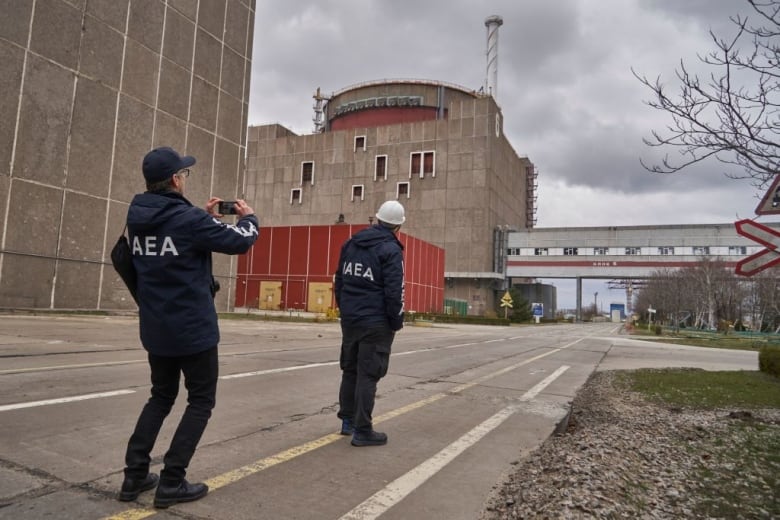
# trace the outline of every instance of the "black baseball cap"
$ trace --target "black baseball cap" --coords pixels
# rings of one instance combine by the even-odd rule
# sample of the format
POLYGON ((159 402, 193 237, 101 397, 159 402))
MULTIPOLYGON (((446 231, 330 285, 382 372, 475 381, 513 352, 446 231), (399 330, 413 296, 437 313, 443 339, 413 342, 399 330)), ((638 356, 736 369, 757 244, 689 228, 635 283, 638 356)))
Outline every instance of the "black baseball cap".
POLYGON ((166 180, 182 169, 192 166, 196 163, 196 159, 191 156, 180 156, 176 151, 169 147, 160 147, 152 150, 146 154, 143 160, 142 167, 144 177, 147 183, 153 183, 166 180))

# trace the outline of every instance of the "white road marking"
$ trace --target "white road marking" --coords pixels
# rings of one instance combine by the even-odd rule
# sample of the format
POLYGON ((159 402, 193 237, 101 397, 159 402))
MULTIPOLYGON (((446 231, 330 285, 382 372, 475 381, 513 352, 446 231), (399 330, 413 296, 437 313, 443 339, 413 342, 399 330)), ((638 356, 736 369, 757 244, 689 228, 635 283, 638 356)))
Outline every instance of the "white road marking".
MULTIPOLYGON (((135 390, 125 389, 109 392, 76 396, 40 401, 0 405, 0 412, 26 408, 71 402, 90 399, 135 393, 135 390)), ((226 375, 218 378, 224 380, 287 372, 318 367, 339 365, 338 361, 317 363, 249 372, 226 375)), ((14 369, 6 371, 0 371, 1 374, 41 370, 54 370, 64 368, 77 368, 101 366, 108 366, 118 364, 128 364, 145 362, 145 360, 132 360, 134 361, 113 362, 73 365, 57 367, 43 367, 27 369, 14 369)), ((417 350, 394 354, 396 356, 408 354, 425 352, 437 349, 426 348, 417 350)), ((439 348, 457 348, 472 345, 477 343, 463 343, 439 348)), ((554 352, 572 345, 580 341, 580 339, 547 353, 554 352)), ((489 340, 481 343, 488 343, 496 340, 489 340)), ((545 355, 530 359, 534 360, 545 355)), ((507 370, 513 368, 508 366, 507 370)))
MULTIPOLYGON (((443 468, 463 452, 501 424, 520 408, 521 404, 517 403, 509 406, 498 412, 426 461, 406 473, 341 517, 341 520, 365 520, 374 519, 378 517, 407 496, 443 468)), ((553 381, 570 367, 565 365, 560 367, 552 374, 533 387, 520 398, 521 403, 531 400, 553 381)))
POLYGON ((94 363, 90 363, 67 365, 60 365, 39 367, 23 368, 0 370, 0 375, 44 371, 51 371, 67 369, 71 369, 88 368, 110 366, 146 363, 148 360, 132 360, 128 361, 102 362, 94 363))
POLYGON ((135 393, 135 390, 124 389, 126 390, 121 390, 76 396, 31 402, 5 405, 0 406, 0 412, 4 411, 20 409, 41 406, 66 403, 85 400, 135 393))
POLYGON ((220 379, 234 379, 253 376, 285 372, 318 367, 338 365, 340 362, 323 362, 321 363, 316 363, 279 368, 257 371, 232 374, 218 377, 220 379))

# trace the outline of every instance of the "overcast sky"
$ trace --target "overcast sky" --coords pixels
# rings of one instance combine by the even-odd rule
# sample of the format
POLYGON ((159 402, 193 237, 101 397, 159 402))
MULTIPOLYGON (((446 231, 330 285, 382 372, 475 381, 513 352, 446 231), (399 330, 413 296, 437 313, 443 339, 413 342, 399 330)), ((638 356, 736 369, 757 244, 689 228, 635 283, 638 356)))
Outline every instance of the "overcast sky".
MULTIPOLYGON (((446 81, 476 90, 486 82, 486 16, 500 15, 504 22, 499 32, 497 100, 504 115, 504 132, 518 153, 529 157, 539 171, 537 227, 722 223, 753 217, 759 194, 748 181, 725 178, 723 164, 713 162, 670 175, 648 173, 638 162, 655 163, 662 152, 641 142, 654 129, 662 131, 670 119, 645 105, 653 94, 633 76, 631 71, 675 85, 674 72, 682 59, 691 71, 709 74, 697 57, 715 49, 708 30, 726 38, 736 32, 728 17, 740 13, 755 16, 744 0, 258 0, 256 10, 249 124, 279 123, 300 134, 312 132, 312 95, 319 86, 326 95, 353 84, 371 80, 407 78, 446 81)), ((601 290, 599 299, 620 301, 621 293, 608 294, 599 281, 585 282, 583 301, 593 302, 593 292, 601 290)), ((573 306, 572 285, 559 281, 559 307, 573 306)))

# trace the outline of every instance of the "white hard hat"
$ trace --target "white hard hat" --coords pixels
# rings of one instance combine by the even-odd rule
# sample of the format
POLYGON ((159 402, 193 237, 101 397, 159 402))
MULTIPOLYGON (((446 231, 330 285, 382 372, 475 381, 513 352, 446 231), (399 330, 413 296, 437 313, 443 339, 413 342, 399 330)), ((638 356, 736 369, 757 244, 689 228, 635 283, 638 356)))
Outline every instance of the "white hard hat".
POLYGON ((377 219, 383 222, 394 225, 402 225, 405 221, 405 211, 403 206, 396 200, 389 200, 382 204, 376 214, 377 219))

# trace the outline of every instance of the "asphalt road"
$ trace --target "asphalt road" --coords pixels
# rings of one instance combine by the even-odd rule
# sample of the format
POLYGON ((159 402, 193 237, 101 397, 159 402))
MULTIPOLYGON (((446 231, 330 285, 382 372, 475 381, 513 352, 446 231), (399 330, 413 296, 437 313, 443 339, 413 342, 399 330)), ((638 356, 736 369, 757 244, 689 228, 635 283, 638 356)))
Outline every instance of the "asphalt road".
MULTIPOLYGON (((381 381, 374 415, 376 428, 389 434, 387 446, 355 448, 338 433, 337 404, 340 331, 338 323, 293 323, 223 320, 217 407, 189 469, 188 480, 208 482, 212 491, 200 501, 156 511, 151 505, 152 493, 143 493, 137 502, 121 503, 115 499, 122 477, 124 447, 148 393, 148 371, 134 317, 76 317, 0 315, 0 519, 138 519, 143 518, 240 519, 475 519, 489 493, 518 460, 545 440, 567 416, 571 399, 594 370, 668 366, 757 370, 756 353, 665 345, 634 340, 619 334, 619 324, 577 324, 512 327, 449 325, 404 328, 396 337, 388 376, 381 381)), ((166 423, 153 454, 156 472, 183 407, 179 402, 166 423)))

